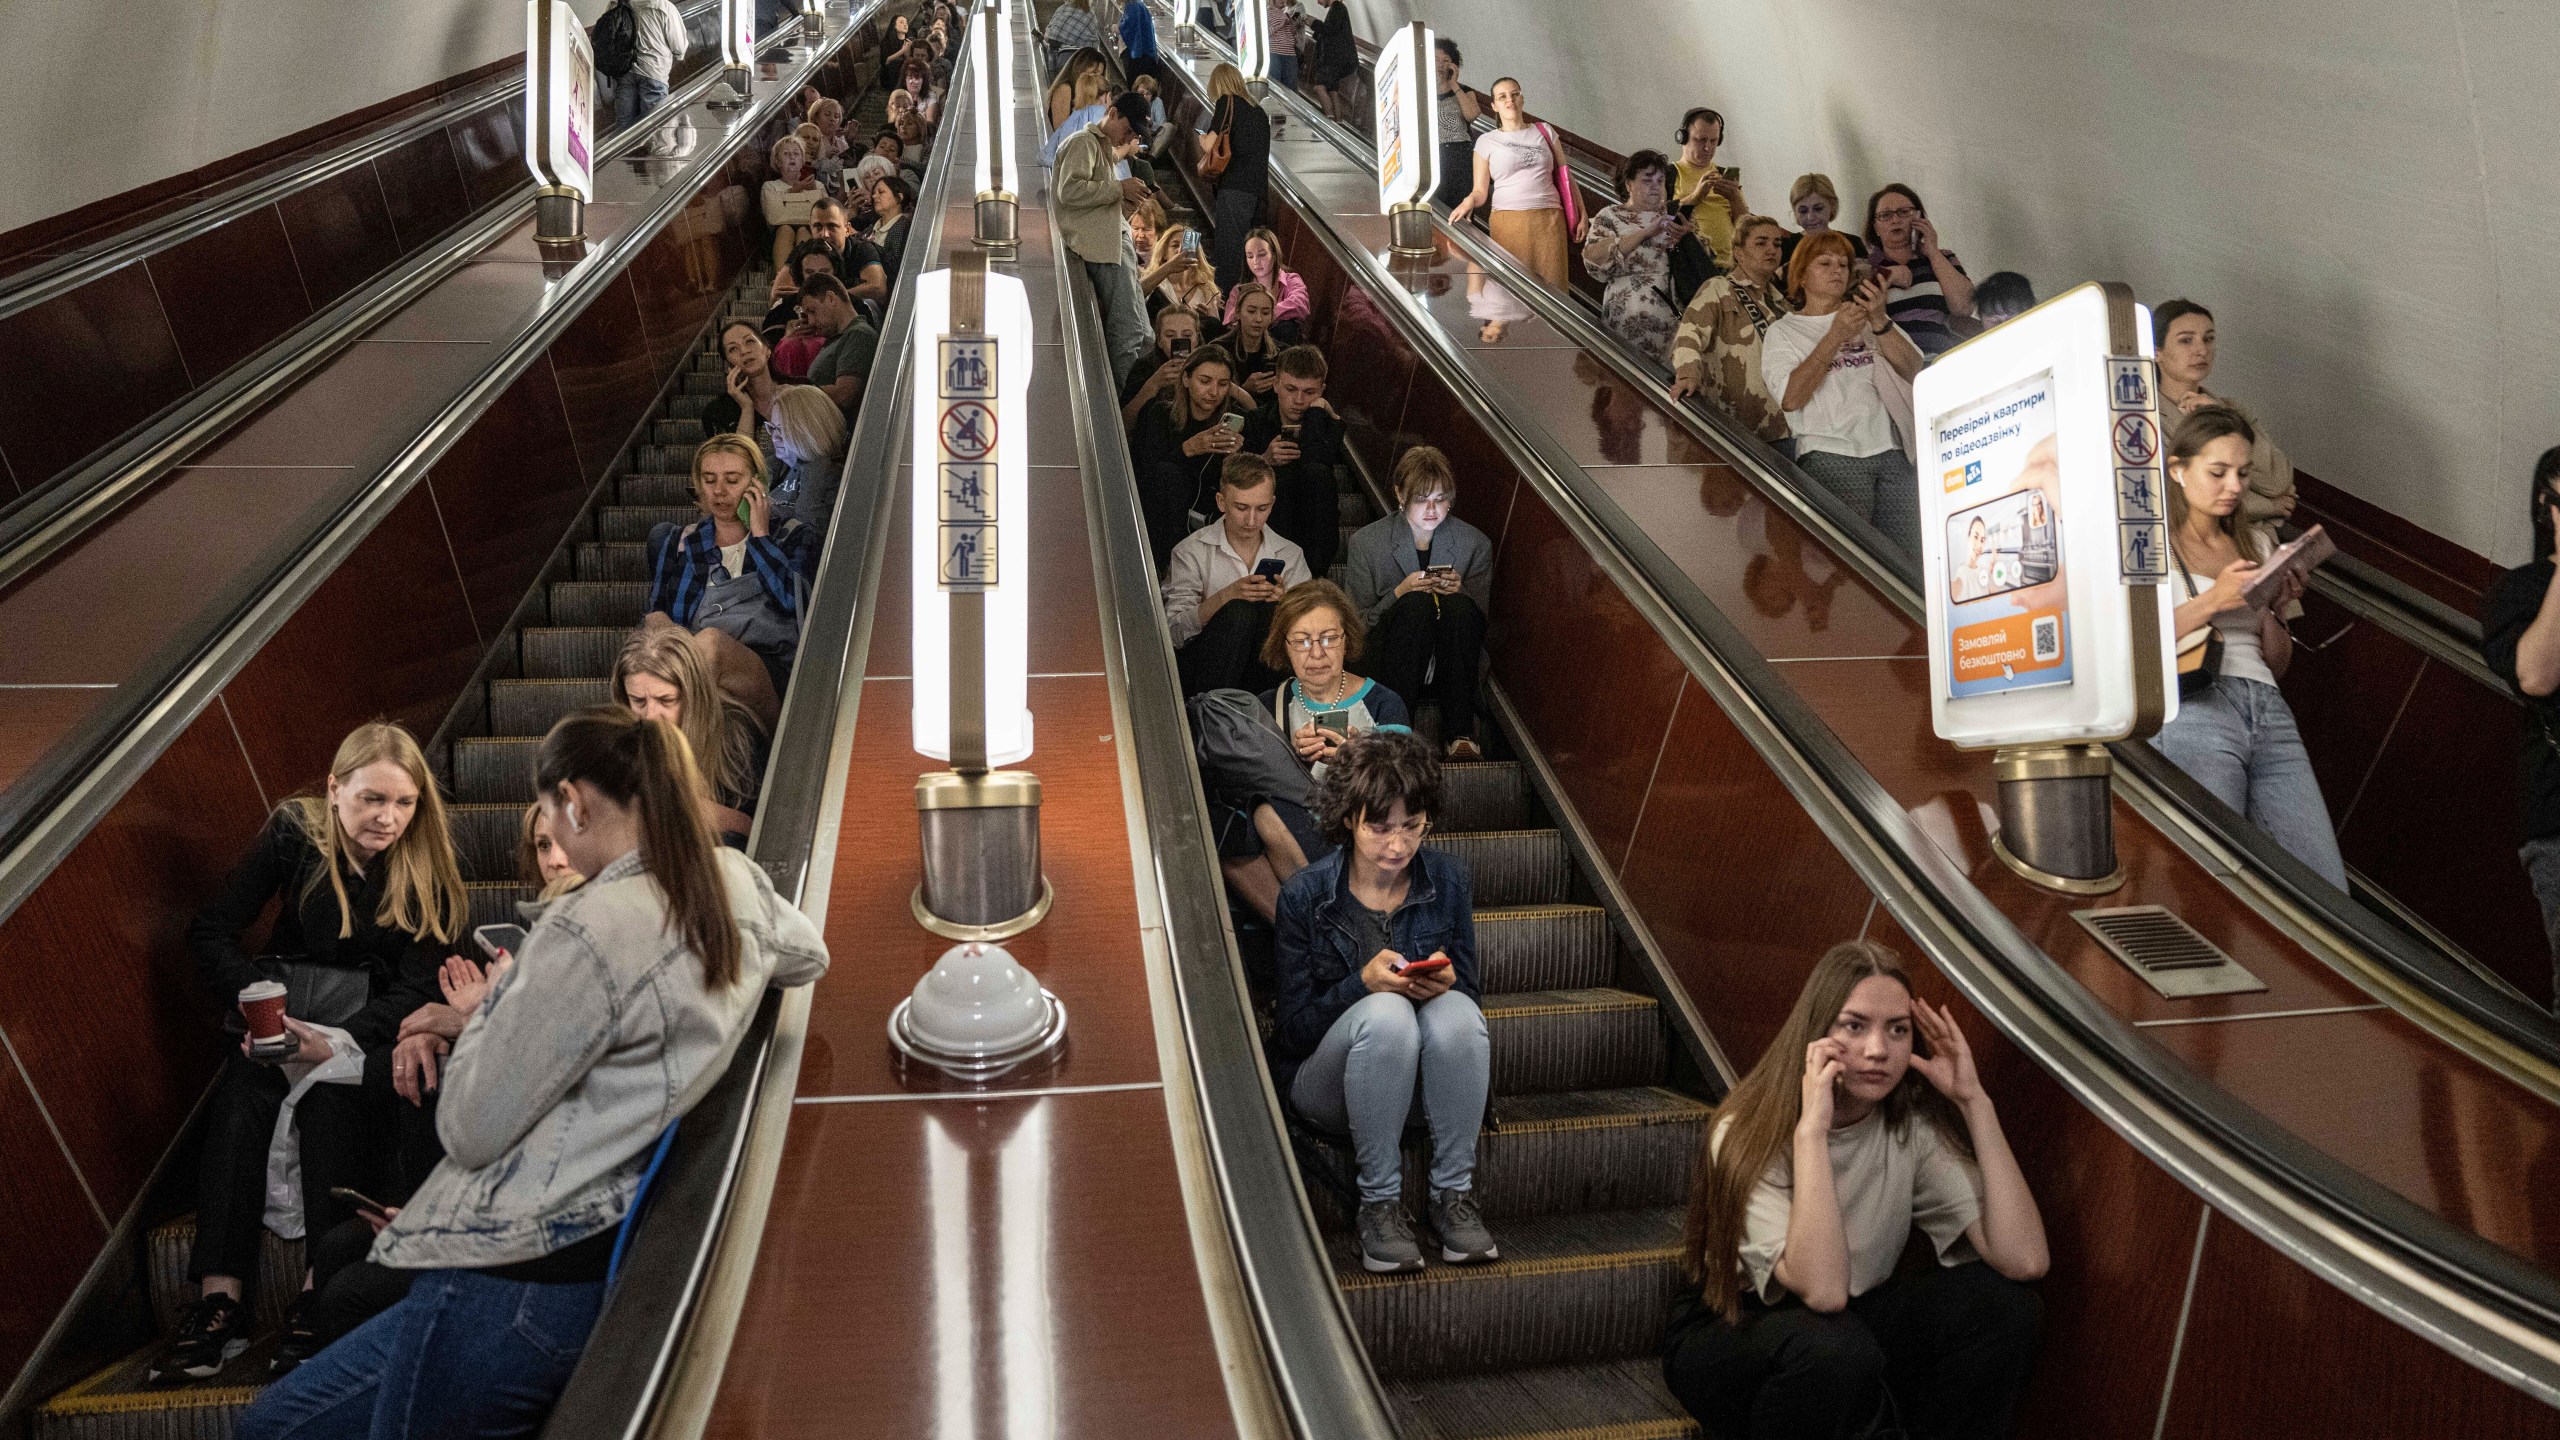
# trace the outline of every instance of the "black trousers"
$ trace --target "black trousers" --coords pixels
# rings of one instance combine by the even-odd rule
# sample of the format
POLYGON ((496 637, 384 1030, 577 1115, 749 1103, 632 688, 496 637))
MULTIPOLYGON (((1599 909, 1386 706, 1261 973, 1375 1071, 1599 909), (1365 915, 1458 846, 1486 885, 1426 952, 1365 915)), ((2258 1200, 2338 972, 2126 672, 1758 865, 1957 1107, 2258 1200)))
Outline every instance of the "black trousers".
MULTIPOLYGON (((328 1194, 341 1185, 396 1205, 421 1182, 442 1152, 434 1133, 434 1099, 414 1107, 390 1089, 389 1046, 368 1053, 365 1079, 359 1084, 316 1084, 306 1091, 296 1110, 306 1234, 317 1238, 354 1218, 354 1208, 328 1194)), ((208 1106, 197 1186, 197 1230, 190 1258, 190 1278, 223 1275, 250 1282, 257 1277, 266 1199, 267 1159, 277 1117, 290 1086, 283 1071, 234 1054, 226 1059, 208 1106)))
POLYGON ((1440 145, 1440 173, 1438 185, 1431 199, 1444 206, 1453 207, 1468 196, 1473 186, 1472 158, 1474 148, 1470 140, 1443 140, 1440 145))
POLYGON ((1276 470, 1277 490, 1269 527, 1301 548, 1312 578, 1327 579, 1339 547, 1339 492, 1333 467, 1295 461, 1276 470))
POLYGON ((1202 631, 1177 650, 1178 668, 1185 698, 1218 688, 1246 689, 1257 694, 1276 686, 1283 677, 1261 662, 1260 653, 1278 602, 1235 600, 1221 607, 1202 631))
POLYGON ((377 1265, 366 1258, 376 1233, 362 1218, 355 1218, 319 1235, 309 1249, 316 1303, 305 1317, 323 1347, 405 1298, 416 1272, 377 1265))
POLYGON ((1746 1299, 1739 1324, 1728 1325, 1692 1295, 1676 1305, 1664 1352, 1665 1382, 1714 1440, 1856 1440, 1895 1417, 1913 1440, 2006 1440, 2013 1406, 2034 1357, 2043 1308, 2035 1290, 2001 1276, 1987 1264, 1970 1263, 1888 1282, 1851 1300, 1843 1313, 1820 1314, 1793 1300, 1772 1309, 1746 1299))
POLYGON ((1480 661, 1486 630, 1486 618, 1471 598, 1463 594, 1438 595, 1417 591, 1397 599, 1379 620, 1368 639, 1366 649, 1374 677, 1413 707, 1427 698, 1437 703, 1440 715, 1440 739, 1445 742, 1474 735, 1480 661))

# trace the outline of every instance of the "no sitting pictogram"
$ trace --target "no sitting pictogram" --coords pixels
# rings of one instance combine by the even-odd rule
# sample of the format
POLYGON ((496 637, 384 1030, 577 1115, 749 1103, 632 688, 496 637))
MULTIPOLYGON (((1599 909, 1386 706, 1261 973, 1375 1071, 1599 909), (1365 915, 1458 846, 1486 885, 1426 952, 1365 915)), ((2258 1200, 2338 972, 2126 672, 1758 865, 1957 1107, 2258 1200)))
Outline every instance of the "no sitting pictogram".
POLYGON ((2115 421, 2112 432, 2114 448, 2120 464, 2131 466, 2148 465, 2159 454, 2158 429, 2155 421, 2147 414, 2120 415, 2115 421))
POLYGON ((953 459, 974 461, 985 459, 992 453, 997 441, 997 422, 992 410, 981 402, 964 400, 952 403, 943 410, 939 426, 939 438, 944 451, 953 459))

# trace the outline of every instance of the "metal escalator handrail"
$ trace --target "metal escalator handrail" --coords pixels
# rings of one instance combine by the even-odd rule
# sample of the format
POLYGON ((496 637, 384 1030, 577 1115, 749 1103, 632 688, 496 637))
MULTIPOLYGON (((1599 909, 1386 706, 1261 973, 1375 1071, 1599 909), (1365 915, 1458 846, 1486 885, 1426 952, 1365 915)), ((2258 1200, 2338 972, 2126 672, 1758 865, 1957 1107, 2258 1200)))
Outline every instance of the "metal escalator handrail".
MULTIPOLYGON (((2457 1049, 2546 1100, 2560 1104, 2560 1026, 2440 935, 2434 947, 2329 885, 2258 829, 2142 742, 2112 744, 2118 792, 2251 905, 2332 969, 2457 1049)), ((1435 216, 1436 231, 1545 320, 1720 450, 1761 494, 1819 537, 1830 551, 1915 620, 1922 615, 1915 562, 1902 560, 1875 529, 1724 414, 1672 399, 1666 372, 1648 358, 1632 354, 1572 297, 1558 296, 1476 229, 1435 216)), ((2359 565, 2371 611, 2426 630, 2422 615, 2457 613, 2359 565)), ((1328 120, 1292 92, 1272 86, 1298 117, 1350 158, 1364 160, 1373 153, 1368 139, 1328 120)), ((2487 673, 2475 650, 2454 646, 2454 664, 2477 677, 2487 673)))
MULTIPOLYGON (((708 1419, 760 1242, 797 1079, 811 992, 804 988, 768 995, 723 1077, 686 1118, 664 1170, 649 1219, 635 1232, 622 1277, 543 1433, 544 1440, 671 1440, 699 1435, 708 1419)), ((900 533, 889 512, 897 490, 897 457, 907 438, 914 285, 894 285, 866 395, 846 452, 833 516, 803 619, 802 640, 775 733, 748 851, 783 897, 824 927, 831 873, 818 859, 834 855, 885 548, 900 533)), ((956 167, 951 160, 961 126, 947 118, 930 152, 907 255, 917 274, 938 254, 956 167)), ((952 76, 953 93, 964 94, 969 72, 964 52, 952 76)))
MULTIPOLYGON (((258 349, 220 375, 49 484, 0 508, 0 589, 14 584, 89 529, 141 495, 199 448, 212 442, 314 373, 349 346, 521 225, 536 189, 528 174, 501 197, 394 267, 258 349)), ((670 94, 655 114, 677 115, 720 81, 720 69, 708 66, 670 94)), ((599 145, 599 162, 623 158, 661 127, 635 124, 614 133, 599 145)), ((760 52, 787 50, 792 41, 779 36, 760 44, 760 52)), ((0 809, 0 835, 6 832, 5 809, 0 809)))
MULTIPOLYGON (((407 116, 182 207, 169 214, 0 278, 0 318, 34 307, 132 263, 171 248, 392 151, 429 132, 445 128, 476 111, 502 107, 521 98, 525 82, 522 69, 517 67, 421 102, 407 116)), ((680 9, 689 26, 708 17, 716 24, 720 0, 696 0, 680 9)))
MULTIPOLYGON (((2550 1403, 2560 1403, 2560 1281, 2313 1147, 2158 1050, 2036 946, 1962 874, 1737 629, 1625 513, 1573 482, 1581 467, 1537 420, 1504 412, 1483 394, 1465 357, 1371 255, 1321 226, 1310 228, 1336 261, 1385 302, 1379 307, 1625 593, 1934 964, 1977 1006, 2084 1105, 2181 1182, 2305 1267, 2445 1349, 2550 1403)), ((1322 214, 1293 178, 1275 167, 1273 183, 1310 214, 1322 214)))
POLYGON ((1138 849, 1153 857, 1154 873, 1143 881, 1158 896, 1183 1021, 1182 1030, 1224 1221, 1275 1388, 1296 1434, 1309 1440, 1392 1440, 1395 1429, 1341 1297, 1301 1184, 1269 1080, 1245 975, 1227 924, 1223 878, 1214 863, 1206 798, 1198 776, 1170 638, 1151 582, 1154 572, 1113 381, 1096 357, 1104 331, 1098 304, 1082 266, 1065 266, 1070 384, 1078 421, 1104 462, 1087 470, 1108 661, 1125 690, 1130 746, 1144 803, 1138 849))
MULTIPOLYGON (((558 287, 548 308, 513 339, 491 347, 492 359, 392 460, 311 529, 282 537, 241 575, 211 597, 171 641, 137 667, 135 676, 0 794, 0 921, 4 921, 218 692, 469 428, 473 420, 528 368, 661 229, 691 203, 694 183, 665 185, 622 234, 596 248, 558 287)), ((688 178, 710 176, 737 154, 790 99, 790 89, 770 88, 712 143, 688 158, 688 178)), ((863 9, 815 48, 810 70, 851 40, 883 0, 863 0, 863 9)), ((716 83, 716 72, 696 85, 716 83)))

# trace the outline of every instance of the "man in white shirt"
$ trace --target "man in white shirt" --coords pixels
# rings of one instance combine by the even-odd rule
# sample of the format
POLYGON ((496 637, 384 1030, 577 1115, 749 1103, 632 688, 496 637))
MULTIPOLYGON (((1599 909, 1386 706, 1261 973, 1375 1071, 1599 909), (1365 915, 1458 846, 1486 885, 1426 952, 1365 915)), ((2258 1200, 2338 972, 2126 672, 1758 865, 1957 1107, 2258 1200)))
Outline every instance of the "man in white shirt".
POLYGON ((1278 683, 1276 672, 1259 658, 1277 602, 1287 588, 1311 579, 1301 547, 1266 528, 1276 497, 1277 483, 1270 465, 1260 457, 1238 452, 1222 462, 1217 499, 1220 518, 1177 543, 1169 559, 1161 595, 1186 696, 1228 687, 1258 692, 1278 683))
POLYGON ((633 71, 615 84, 615 121, 617 129, 633 122, 666 99, 673 67, 690 49, 690 36, 674 0, 630 0, 636 22, 637 50, 633 71))

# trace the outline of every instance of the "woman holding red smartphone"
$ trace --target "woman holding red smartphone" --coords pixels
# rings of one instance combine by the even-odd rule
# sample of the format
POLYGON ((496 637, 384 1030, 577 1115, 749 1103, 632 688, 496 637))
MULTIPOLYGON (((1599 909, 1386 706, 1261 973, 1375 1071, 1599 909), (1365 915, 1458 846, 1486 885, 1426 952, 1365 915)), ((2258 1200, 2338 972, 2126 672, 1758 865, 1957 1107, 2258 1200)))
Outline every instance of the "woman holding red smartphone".
POLYGON ((1440 800, 1441 770, 1430 744, 1400 727, 1358 735, 1335 748, 1315 797, 1317 819, 1336 848, 1292 877, 1277 904, 1275 1028, 1268 1045, 1276 1084, 1293 1109, 1319 1127, 1351 1135, 1358 1175, 1357 1233, 1365 1269, 1379 1274, 1420 1270, 1425 1261, 1404 1202, 1400 1141, 1419 1084, 1431 1135, 1426 1215, 1446 1263, 1479 1263, 1500 1258, 1472 1194, 1476 1141, 1489 1091, 1490 1053, 1480 994, 1470 877, 1462 862, 1423 845, 1440 800))

